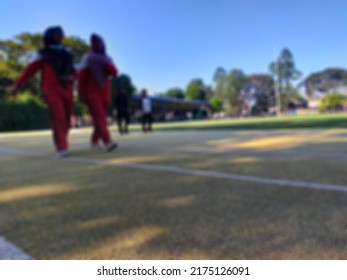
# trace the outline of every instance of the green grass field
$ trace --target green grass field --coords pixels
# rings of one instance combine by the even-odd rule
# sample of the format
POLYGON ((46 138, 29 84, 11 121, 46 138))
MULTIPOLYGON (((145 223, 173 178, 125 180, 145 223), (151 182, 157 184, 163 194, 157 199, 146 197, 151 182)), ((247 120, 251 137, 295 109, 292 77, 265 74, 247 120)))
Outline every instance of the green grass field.
MULTIPOLYGON (((163 130, 205 130, 210 129, 214 130, 227 129, 286 129, 293 128, 291 129, 300 128, 347 128, 347 114, 341 114, 331 114, 309 115, 300 116, 262 117, 252 117, 233 119, 209 120, 202 120, 183 122, 161 123, 156 125, 156 129, 163 130)), ((137 125, 133 127, 139 130, 140 126, 137 125)))
MULTIPOLYGON (((0 236, 4 236, 36 259, 347 259, 347 128, 321 129, 273 129, 265 124, 273 119, 255 120, 198 122, 163 125, 156 125, 157 132, 145 135, 136 130, 127 137, 119 137, 113 127, 113 134, 121 146, 116 152, 90 151, 88 143, 90 129, 73 130, 70 137, 72 155, 69 159, 55 160, 49 132, 6 133, 0 135, 0 236), (219 130, 201 129, 204 125, 212 127, 216 122, 219 130), (253 124, 252 129, 230 129, 239 128, 253 124), (256 125, 261 127, 269 129, 255 129, 256 125), (299 186, 293 186, 294 180, 299 186)), ((329 123, 331 119, 342 125, 346 117, 333 117, 323 116, 318 118, 320 123, 329 123)), ((309 124, 311 117, 293 119, 305 119, 309 124)))

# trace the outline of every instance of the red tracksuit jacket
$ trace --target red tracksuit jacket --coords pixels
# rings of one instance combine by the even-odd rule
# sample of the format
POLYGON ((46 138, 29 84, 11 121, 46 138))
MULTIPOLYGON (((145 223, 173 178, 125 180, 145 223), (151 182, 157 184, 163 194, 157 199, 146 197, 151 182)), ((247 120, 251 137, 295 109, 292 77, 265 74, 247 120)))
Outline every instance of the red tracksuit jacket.
MULTIPOLYGON (((80 70, 78 77, 78 92, 83 95, 87 99, 100 98, 104 102, 110 103, 111 90, 111 86, 108 80, 102 88, 93 76, 91 70, 87 67, 85 67, 80 70)), ((116 76, 118 72, 117 68, 111 63, 106 66, 105 71, 105 75, 110 76, 116 76)))
MULTIPOLYGON (((50 64, 46 60, 39 57, 31 63, 26 67, 21 75, 17 80, 15 84, 15 88, 21 87, 30 80, 37 71, 42 70, 42 80, 41 84, 43 95, 44 97, 48 97, 53 95, 57 95, 67 97, 72 96, 73 92, 73 82, 71 81, 66 88, 62 86, 54 70, 50 64)), ((73 79, 76 75, 76 73, 71 73, 73 79)))

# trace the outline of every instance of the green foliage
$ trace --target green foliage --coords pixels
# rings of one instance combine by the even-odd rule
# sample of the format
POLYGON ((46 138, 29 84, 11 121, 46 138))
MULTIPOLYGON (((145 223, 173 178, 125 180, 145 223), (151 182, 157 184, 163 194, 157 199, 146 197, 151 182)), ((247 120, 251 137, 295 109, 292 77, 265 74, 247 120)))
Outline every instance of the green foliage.
POLYGON ((291 86, 287 86, 289 87, 286 87, 283 93, 282 93, 280 97, 280 101, 281 111, 286 110, 290 102, 297 101, 301 99, 301 97, 297 90, 291 86))
POLYGON ((31 129, 40 129, 49 127, 49 117, 48 110, 46 106, 42 100, 34 96, 27 92, 23 94, 18 95, 16 99, 8 98, 9 97, 0 100, 0 131, 30 130, 31 129))
POLYGON ((200 79, 193 79, 188 85, 185 91, 185 99, 190 100, 199 100, 203 101, 206 100, 206 88, 202 80, 200 79))
POLYGON ((82 117, 82 118, 88 114, 88 109, 85 103, 81 102, 78 98, 74 98, 74 102, 73 115, 77 117, 82 117))
POLYGON ((286 92, 285 91, 291 86, 291 81, 297 80, 302 76, 301 72, 297 69, 296 68, 293 55, 292 54, 289 49, 285 48, 281 51, 281 53, 277 60, 269 65, 269 69, 272 74, 276 79, 277 85, 281 94, 286 92))
POLYGON ((224 78, 227 74, 226 70, 222 67, 218 67, 215 71, 214 75, 213 76, 213 80, 216 84, 217 83, 224 78))
POLYGON ((242 101, 241 96, 244 89, 249 80, 249 78, 244 74, 242 70, 237 69, 233 69, 227 75, 223 76, 219 76, 216 83, 215 95, 219 97, 219 99, 223 100, 223 106, 226 112, 232 114, 239 115, 242 109, 242 101))
MULTIPOLYGON (((0 40, 0 78, 4 77, 16 80, 24 68, 32 58, 36 51, 42 47, 42 34, 38 33, 31 34, 31 33, 24 32, 9 40, 0 40)), ((88 51, 89 47, 85 41, 75 36, 68 36, 64 39, 64 43, 74 56, 74 59, 76 63, 81 60, 82 56, 88 51)), ((23 91, 27 91, 34 95, 39 96, 41 95, 40 86, 39 75, 37 75, 28 82, 22 90, 23 91)))
POLYGON ((320 101, 319 110, 321 112, 330 112, 342 109, 344 103, 346 99, 347 98, 343 95, 339 93, 331 93, 322 97, 320 101))
POLYGON ((182 89, 175 87, 177 88, 172 88, 167 90, 164 94, 163 96, 170 98, 184 99, 184 91, 182 89))
POLYGON ((249 85, 246 90, 246 97, 252 97, 255 101, 251 114, 254 115, 260 115, 269 112, 269 107, 274 106, 275 102, 274 89, 274 82, 272 76, 265 74, 254 74, 249 77, 250 81, 249 85))
POLYGON ((223 108, 223 101, 220 97, 216 96, 212 96, 211 98, 210 96, 209 102, 211 110, 211 111, 215 113, 216 112, 221 112, 223 108))
POLYGON ((347 70, 339 68, 328 68, 328 69, 310 74, 303 82, 306 90, 306 95, 311 98, 315 92, 325 93, 326 92, 333 92, 338 90, 347 86, 347 70))
POLYGON ((74 62, 76 63, 80 62, 83 56, 87 53, 89 49, 89 45, 82 39, 76 36, 67 36, 69 37, 65 37, 63 43, 72 54, 74 57, 74 62))

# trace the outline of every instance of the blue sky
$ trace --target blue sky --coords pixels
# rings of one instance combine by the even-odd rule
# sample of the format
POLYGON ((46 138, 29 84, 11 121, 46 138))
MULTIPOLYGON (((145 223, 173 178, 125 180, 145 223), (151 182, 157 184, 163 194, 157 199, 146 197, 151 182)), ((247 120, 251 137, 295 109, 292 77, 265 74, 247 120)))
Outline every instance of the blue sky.
POLYGON ((138 88, 147 87, 151 93, 160 92, 176 86, 185 88, 192 78, 202 78, 206 84, 211 84, 214 71, 219 65, 228 70, 238 67, 248 74, 257 73, 267 73, 269 63, 274 60, 275 53, 287 46, 292 52, 298 69, 306 76, 312 72, 323 70, 328 67, 347 67, 347 1, 341 0, 202 0, 100 0, 96 1, 66 0, 59 1, 19 0, 9 0, 1 2, 0 17, 0 38, 8 39, 24 31, 33 32, 42 32, 47 26, 59 24, 64 28, 66 34, 75 35, 87 40, 91 32, 97 32, 103 36, 107 44, 108 53, 114 60, 120 72, 129 74, 138 88))

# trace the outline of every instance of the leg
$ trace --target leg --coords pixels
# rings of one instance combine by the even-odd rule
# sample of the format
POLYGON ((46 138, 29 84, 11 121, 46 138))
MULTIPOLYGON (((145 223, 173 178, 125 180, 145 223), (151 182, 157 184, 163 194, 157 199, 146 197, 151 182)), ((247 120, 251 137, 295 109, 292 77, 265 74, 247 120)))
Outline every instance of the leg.
POLYGON ((124 114, 125 120, 125 133, 129 133, 128 127, 130 122, 130 117, 128 112, 125 112, 125 116, 124 114))
POLYGON ((152 131, 152 121, 153 123, 152 113, 149 113, 148 116, 148 130, 151 131, 152 131))
POLYGON ((56 96, 51 96, 46 98, 47 104, 49 109, 52 127, 53 133, 53 140, 57 151, 66 151, 68 148, 67 134, 68 128, 67 128, 70 122, 70 119, 67 123, 68 110, 66 110, 63 98, 56 96))
POLYGON ((71 117, 73 113, 73 97, 71 96, 67 97, 64 97, 64 110, 65 116, 64 129, 64 133, 67 144, 67 149, 68 147, 68 137, 69 131, 71 127, 71 117))
POLYGON ((93 131, 90 138, 90 142, 92 147, 97 146, 99 141, 101 138, 101 134, 97 125, 96 124, 96 118, 97 110, 95 110, 95 102, 94 100, 92 101, 88 101, 87 103, 90 114, 92 118, 93 124, 93 131))
POLYGON ((146 122, 145 117, 145 113, 143 113, 142 118, 142 131, 145 132, 146 132, 145 124, 146 122))
POLYGON ((120 134, 122 135, 123 134, 122 123, 122 113, 118 111, 117 114, 117 123, 119 135, 120 134))
POLYGON ((96 98, 94 99, 89 101, 88 103, 90 112, 92 116, 94 125, 94 132, 92 136, 92 141, 98 140, 99 138, 100 137, 106 146, 111 140, 110 135, 107 126, 107 115, 104 107, 101 100, 96 98))

